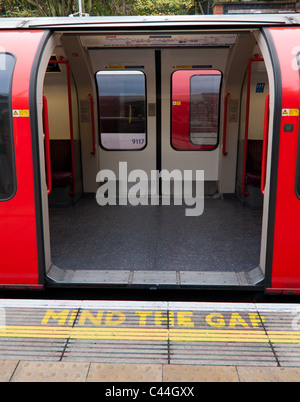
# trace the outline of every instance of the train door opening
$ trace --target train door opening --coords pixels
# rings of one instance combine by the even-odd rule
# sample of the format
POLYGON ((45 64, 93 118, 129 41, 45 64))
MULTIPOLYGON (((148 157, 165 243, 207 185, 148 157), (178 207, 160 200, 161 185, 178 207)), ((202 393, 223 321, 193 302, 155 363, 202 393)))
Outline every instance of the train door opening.
MULTIPOLYGON (((47 267, 47 277, 53 284, 127 286, 194 286, 257 286, 264 278, 264 257, 266 230, 266 204, 263 196, 256 190, 260 187, 265 108, 261 106, 269 92, 269 78, 272 73, 270 63, 263 60, 262 50, 267 55, 258 31, 257 38, 250 32, 189 35, 171 35, 172 43, 162 35, 125 37, 125 35, 63 35, 51 52, 58 59, 68 62, 72 76, 71 82, 74 137, 80 139, 78 147, 74 146, 76 176, 79 180, 75 197, 69 189, 64 189, 68 205, 63 206, 49 202, 49 237, 45 236, 46 248, 50 250, 47 267), (185 172, 192 172, 193 205, 184 202, 185 172), (205 173, 198 182, 193 175, 197 171, 205 173), (249 60, 258 59, 253 65, 249 71, 249 60), (163 171, 168 172, 170 176, 158 176, 163 171), (199 206, 195 203, 199 194, 199 206), (195 214, 198 206, 201 213, 195 214)), ((44 81, 44 94, 48 99, 50 143, 59 130, 52 127, 59 122, 59 115, 63 115, 64 124, 70 122, 66 96, 62 107, 55 101, 58 91, 66 91, 66 85, 61 72, 51 70, 50 66, 56 66, 54 60, 50 65, 44 81), (51 91, 56 112, 51 111, 51 91)), ((268 173, 264 190, 268 192, 268 173)))
POLYGON ((76 203, 80 197, 83 191, 82 186, 81 161, 80 148, 81 150, 78 118, 77 89, 70 68, 69 64, 62 52, 53 55, 50 60, 44 80, 43 103, 44 113, 48 114, 44 121, 44 127, 49 133, 49 162, 51 166, 51 174, 46 175, 48 183, 51 187, 48 200, 50 207, 58 207, 65 206, 76 203))

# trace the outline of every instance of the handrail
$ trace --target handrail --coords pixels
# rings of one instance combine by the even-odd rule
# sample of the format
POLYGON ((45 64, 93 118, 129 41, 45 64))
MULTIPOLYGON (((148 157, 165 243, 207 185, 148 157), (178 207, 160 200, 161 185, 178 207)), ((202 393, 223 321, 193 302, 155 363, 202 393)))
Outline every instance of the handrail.
POLYGON ((265 184, 266 180, 266 169, 267 159, 268 139, 269 119, 269 99, 270 95, 268 94, 265 100, 265 106, 264 125, 263 146, 262 162, 261 177, 261 193, 264 195, 265 184))
POLYGON ((95 129, 94 112, 94 102, 93 97, 91 93, 88 94, 90 101, 91 116, 92 130, 92 148, 91 155, 95 155, 96 151, 96 144, 95 129))
POLYGON ((225 96, 224 103, 224 113, 223 130, 223 145, 222 152, 223 150, 223 154, 225 157, 228 153, 226 150, 226 145, 227 127, 227 115, 228 103, 228 99, 230 95, 231 94, 227 92, 225 96))
POLYGON ((247 91, 246 113, 245 126, 245 131, 244 148, 243 167, 242 184, 242 188, 241 190, 243 195, 249 195, 249 193, 245 191, 246 177, 247 154, 248 146, 249 121, 250 107, 250 97, 251 81, 251 77, 252 63, 258 61, 264 61, 264 59, 263 58, 259 58, 256 54, 255 57, 249 60, 248 65, 248 70, 247 91))
POLYGON ((67 74, 68 98, 69 119, 70 133, 70 135, 71 155, 72 169, 72 191, 69 192, 70 195, 74 195, 76 192, 76 180, 75 161, 74 140, 73 120, 72 107, 71 85, 71 80, 70 67, 68 62, 66 61, 61 57, 59 60, 50 60, 49 63, 52 64, 66 64, 67 74))
POLYGON ((47 99, 45 95, 43 95, 43 120, 45 139, 45 149, 46 169, 47 191, 48 196, 51 193, 52 189, 51 165, 50 143, 49 130, 48 106, 47 99))

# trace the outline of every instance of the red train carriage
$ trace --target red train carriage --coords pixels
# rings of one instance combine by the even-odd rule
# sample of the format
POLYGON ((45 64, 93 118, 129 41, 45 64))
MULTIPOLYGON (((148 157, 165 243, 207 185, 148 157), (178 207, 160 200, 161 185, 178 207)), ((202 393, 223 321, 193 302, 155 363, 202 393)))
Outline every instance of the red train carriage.
POLYGON ((76 286, 196 288, 237 288, 267 292, 300 293, 299 233, 300 215, 299 77, 300 53, 300 18, 296 15, 258 15, 252 16, 219 16, 99 18, 0 19, 0 242, 1 248, 0 287, 41 288, 53 286, 76 286))

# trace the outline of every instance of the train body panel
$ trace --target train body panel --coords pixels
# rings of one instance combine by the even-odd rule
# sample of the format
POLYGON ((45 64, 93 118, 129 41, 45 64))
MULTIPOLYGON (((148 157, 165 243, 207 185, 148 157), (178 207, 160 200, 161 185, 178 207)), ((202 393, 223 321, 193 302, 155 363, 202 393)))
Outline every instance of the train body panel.
MULTIPOLYGON (((0 280, 3 285, 29 285, 33 287, 40 283, 38 261, 36 201, 35 197, 33 159, 39 160, 33 157, 33 147, 31 139, 32 122, 31 117, 34 112, 30 104, 31 78, 32 71, 36 65, 36 54, 43 39, 44 31, 10 32, 11 31, 1 32, 2 74, 7 73, 3 80, 8 80, 11 91, 8 95, 8 104, 2 112, 2 136, 1 140, 3 149, 2 156, 2 176, 1 229, 1 259, 0 280), (12 169, 11 181, 14 188, 8 196, 7 201, 5 194, 5 179, 12 169), (14 64, 10 63, 4 58, 8 55, 14 59, 14 64), (8 152, 9 140, 13 149, 12 156, 8 152), (23 40, 31 44, 29 48, 23 46, 23 40), (13 133, 8 132, 13 126, 13 133), (7 74, 11 68, 11 75, 7 74), (11 127, 10 119, 14 123, 11 127)), ((1 95, 5 97, 5 93, 1 95)))
POLYGON ((299 198, 297 195, 297 184, 295 178, 297 170, 297 158, 299 138, 299 93, 300 83, 298 58, 299 50, 299 37, 297 33, 297 29, 282 29, 280 30, 272 28, 270 32, 277 52, 280 68, 282 83, 282 98, 281 109, 280 136, 276 144, 279 148, 277 178, 276 201, 276 210, 274 220, 274 236, 272 266, 272 288, 287 289, 299 289, 300 282, 299 273, 300 264, 297 257, 298 251, 298 228, 300 220, 300 211, 299 198))
POLYGON ((4 95, 1 142, 3 174, 0 180, 1 249, 0 282, 2 286, 57 286, 216 287, 225 286, 279 292, 300 290, 300 282, 298 253, 300 212, 299 99, 299 53, 300 27, 291 24, 291 18, 280 16, 248 17, 242 21, 239 17, 181 18, 118 19, 35 19, 24 21, 10 20, 9 30, 0 30, 0 72, 12 86, 0 87, 4 95))

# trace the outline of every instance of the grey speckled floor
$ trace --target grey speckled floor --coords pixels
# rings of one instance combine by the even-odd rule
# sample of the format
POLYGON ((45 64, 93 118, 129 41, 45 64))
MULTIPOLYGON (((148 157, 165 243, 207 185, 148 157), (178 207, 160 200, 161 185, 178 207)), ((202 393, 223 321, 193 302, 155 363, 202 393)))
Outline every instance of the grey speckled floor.
POLYGON ((261 212, 243 208, 235 198, 225 199, 205 199, 204 214, 198 217, 186 217, 184 211, 186 206, 112 206, 100 207, 94 198, 88 197, 80 200, 75 206, 64 209, 50 210, 51 251, 53 264, 63 269, 98 270, 164 270, 198 271, 247 272, 258 266, 261 229, 261 212))

